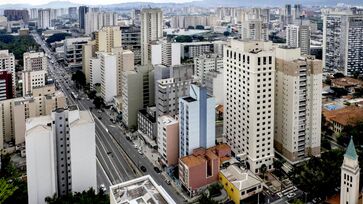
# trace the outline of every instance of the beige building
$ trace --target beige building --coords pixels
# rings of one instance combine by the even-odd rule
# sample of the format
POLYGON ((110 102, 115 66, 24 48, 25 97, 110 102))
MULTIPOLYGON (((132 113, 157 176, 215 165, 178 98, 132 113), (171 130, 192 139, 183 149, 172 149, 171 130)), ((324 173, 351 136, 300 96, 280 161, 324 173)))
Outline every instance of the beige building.
POLYGON ((90 83, 91 79, 90 68, 90 59, 95 56, 96 46, 96 41, 94 40, 92 41, 90 41, 86 44, 82 45, 82 71, 85 75, 86 81, 88 83, 90 83))
POLYGON ((274 150, 273 146, 274 132, 274 101, 275 95, 274 91, 275 85, 275 51, 272 42, 256 41, 246 41, 232 40, 231 45, 225 48, 223 57, 224 63, 224 140, 231 148, 234 153, 243 160, 245 159, 252 172, 257 173, 262 165, 266 165, 267 169, 270 171, 273 167, 274 150))
POLYGON ((322 62, 311 57, 301 57, 300 48, 283 48, 277 48, 276 53, 276 78, 275 91, 276 95, 275 102, 275 134, 274 145, 276 150, 291 163, 295 163, 303 160, 309 156, 320 156, 321 126, 321 107, 322 101, 321 97, 322 91, 322 62))
POLYGON ((6 149, 10 141, 14 144, 17 145, 24 143, 25 127, 25 121, 27 118, 45 115, 47 115, 51 113, 53 109, 66 107, 66 99, 63 93, 59 91, 55 91, 55 87, 53 86, 46 86, 38 88, 34 88, 33 92, 33 96, 29 96, 0 101, 0 149, 6 149))
POLYGON ((149 8, 151 9, 143 9, 141 12, 141 64, 143 65, 150 64, 151 62, 151 42, 159 40, 163 35, 163 14, 160 8, 152 8, 154 9, 149 8))
POLYGON ((43 52, 26 52, 28 53, 24 53, 23 58, 24 68, 22 73, 23 91, 23 96, 29 95, 33 93, 32 92, 34 88, 44 86, 46 82, 46 77, 48 62, 47 58, 43 52))

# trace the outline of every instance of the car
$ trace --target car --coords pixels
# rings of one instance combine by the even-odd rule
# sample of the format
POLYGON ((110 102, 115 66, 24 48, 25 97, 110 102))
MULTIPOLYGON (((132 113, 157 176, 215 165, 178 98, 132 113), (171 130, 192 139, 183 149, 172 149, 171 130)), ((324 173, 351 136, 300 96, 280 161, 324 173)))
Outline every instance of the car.
POLYGON ((96 111, 99 113, 102 113, 102 111, 100 110, 96 111))
POLYGON ((100 120, 102 120, 102 117, 100 116, 97 118, 100 120))
POLYGON ((154 167, 155 172, 157 173, 161 173, 161 171, 158 167, 154 167))
POLYGON ((101 184, 100 187, 101 190, 105 192, 106 190, 106 188, 104 184, 101 184))
POLYGON ((139 147, 135 144, 134 147, 136 149, 139 147))
POLYGON ((138 150, 138 152, 140 155, 144 155, 143 154, 142 150, 138 150))
POLYGON ((142 166, 140 168, 141 171, 146 172, 147 171, 146 167, 142 166))
POLYGON ((169 185, 171 184, 170 180, 166 179, 165 178, 165 182, 169 185))
POLYGON ((293 198, 297 195, 294 193, 289 193, 287 196, 289 199, 293 198))

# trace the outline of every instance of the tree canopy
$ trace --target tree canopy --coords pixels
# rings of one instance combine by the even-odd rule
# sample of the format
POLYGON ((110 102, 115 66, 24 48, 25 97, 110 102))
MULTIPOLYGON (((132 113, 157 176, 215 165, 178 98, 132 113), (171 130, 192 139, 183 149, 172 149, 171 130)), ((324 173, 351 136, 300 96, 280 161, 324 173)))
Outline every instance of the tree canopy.
POLYGON ((72 194, 68 194, 64 196, 60 196, 54 195, 53 197, 49 197, 45 198, 45 201, 49 204, 68 204, 72 203, 83 204, 109 204, 109 200, 108 196, 101 190, 97 195, 93 188, 90 188, 88 191, 78 192, 72 194))
POLYGON ((67 37, 72 35, 68 33, 55 33, 46 40, 47 43, 50 44, 55 42, 64 40, 67 37))
POLYGON ((191 36, 183 35, 179 36, 178 36, 175 38, 176 42, 180 43, 187 42, 192 42, 193 40, 191 36))
POLYGON ((81 71, 80 70, 76 71, 76 72, 72 74, 72 80, 75 81, 77 87, 84 87, 86 85, 86 81, 85 74, 81 71))

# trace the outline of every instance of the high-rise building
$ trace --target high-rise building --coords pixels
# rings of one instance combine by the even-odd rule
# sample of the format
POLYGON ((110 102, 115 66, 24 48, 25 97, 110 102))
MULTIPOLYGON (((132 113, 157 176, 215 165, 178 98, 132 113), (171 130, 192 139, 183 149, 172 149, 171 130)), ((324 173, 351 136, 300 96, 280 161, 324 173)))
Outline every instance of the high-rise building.
POLYGON ((71 107, 69 109, 57 108, 51 115, 32 118, 28 119, 26 125, 26 145, 27 179, 29 203, 45 203, 45 198, 49 196, 51 197, 55 194, 59 196, 63 196, 69 193, 77 192, 81 192, 90 188, 97 189, 96 167, 95 123, 92 116, 89 111, 79 111, 77 108, 71 107))
POLYGON ((300 18, 302 14, 302 8, 301 4, 295 4, 294 6, 293 15, 293 19, 300 19, 300 18))
POLYGON ((78 15, 77 7, 69 7, 68 10, 68 14, 69 18, 73 19, 77 19, 78 15))
POLYGON ((4 71, 0 71, 0 101, 8 99, 11 99, 14 95, 13 85, 12 78, 12 74, 10 71, 6 71, 6 70, 4 71))
POLYGON ((119 27, 117 26, 111 26, 107 27, 103 27, 102 29, 95 33, 96 39, 96 52, 111 52, 112 50, 112 48, 121 48, 122 46, 121 32, 119 27))
POLYGON ((275 87, 275 54, 272 42, 252 41, 244 41, 232 40, 230 46, 225 47, 223 56, 224 62, 224 137, 224 141, 231 147, 234 154, 241 158, 241 160, 245 159, 252 172, 257 173, 262 165, 266 165, 268 170, 272 169, 274 154, 273 142, 274 136, 274 99, 275 95, 274 91, 275 87))
POLYGON ((162 9, 155 8, 153 9, 142 9, 141 14, 141 64, 143 65, 150 64, 151 62, 151 42, 159 40, 163 35, 163 14, 161 10, 162 9))
POLYGON ((292 25, 287 25, 286 30, 286 45, 292 48, 298 48, 298 46, 301 50, 301 54, 308 55, 310 54, 310 27, 307 25, 300 25, 300 26, 290 24, 292 25))
POLYGON ((86 37, 79 37, 75 38, 68 38, 64 40, 64 46, 63 44, 64 50, 64 59, 65 65, 69 68, 78 68, 82 66, 82 61, 83 57, 82 54, 82 47, 83 45, 88 43, 88 41, 92 38, 86 37))
POLYGON ((101 52, 99 55, 100 59, 101 71, 101 95, 103 99, 105 104, 109 104, 112 103, 113 99, 117 94, 117 56, 113 53, 101 52))
POLYGON ((88 14, 89 8, 90 7, 85 6, 80 6, 78 10, 79 24, 80 29, 85 29, 85 16, 87 12, 88 14))
POLYGON ((95 57, 96 47, 96 41, 94 40, 92 41, 88 41, 88 43, 83 45, 82 46, 82 72, 85 74, 86 82, 91 84, 92 87, 91 79, 90 68, 91 58, 95 57))
POLYGON ((0 101, 0 149, 7 148, 4 144, 9 142, 13 142, 13 144, 18 145, 24 143, 25 127, 25 121, 27 118, 41 116, 50 114, 53 109, 58 108, 63 108, 67 106, 65 97, 63 93, 59 91, 55 91, 54 85, 52 86, 47 86, 33 89, 34 96, 29 96, 11 99, 0 101))
POLYGON ((264 22, 260 19, 251 19, 253 20, 249 20, 242 22, 241 27, 241 39, 244 40, 249 40, 264 41, 268 40, 269 35, 268 28, 268 24, 264 22))
POLYGON ((323 28, 323 63, 324 71, 331 72, 340 72, 346 75, 351 75, 355 73, 363 74, 363 14, 357 15, 349 13, 329 13, 324 15, 323 28))
POLYGON ((16 84, 16 78, 15 61, 15 57, 13 53, 9 53, 9 51, 7 50, 0 50, 0 71, 6 71, 11 72, 12 76, 12 84, 13 96, 15 96, 16 84))
POLYGON ((6 16, 8 21, 18 21, 22 20, 24 23, 28 23, 29 19, 29 15, 28 10, 4 10, 4 16, 6 16))
POLYGON ((46 82, 47 65, 48 65, 47 57, 45 56, 43 52, 26 52, 28 53, 24 53, 23 58, 24 68, 22 72, 23 92, 23 96, 24 96, 28 95, 33 93, 32 92, 33 88, 38 87, 44 86, 46 82))
POLYGON ((213 54, 205 54, 198 57, 194 58, 194 71, 195 75, 199 77, 201 81, 202 84, 205 84, 206 80, 206 74, 212 71, 222 71, 223 67, 223 58, 221 55, 213 54))
POLYGON ((158 148, 158 152, 160 156, 161 162, 167 166, 173 166, 177 164, 178 164, 179 152, 179 121, 171 116, 166 115, 164 116, 160 116, 157 121, 158 132, 157 137, 158 148))
POLYGON ((322 91, 322 62, 310 56, 301 57, 299 48, 280 47, 276 51, 276 56, 275 109, 275 132, 274 145, 277 152, 293 164, 301 161, 310 156, 320 156, 321 127, 321 105, 322 101, 321 97, 322 91))
POLYGON ((285 6, 284 15, 285 21, 284 19, 285 24, 292 24, 293 17, 292 16, 292 11, 291 4, 286 4, 285 6))
POLYGON ((215 145, 215 99, 207 94, 207 89, 203 86, 195 84, 191 84, 189 96, 179 98, 179 157, 183 157, 192 154, 193 150, 201 147, 204 148, 209 148, 215 145))
POLYGON ((140 64, 141 62, 141 32, 140 27, 130 26, 126 27, 121 27, 121 37, 122 45, 123 49, 127 50, 131 50, 134 54, 134 64, 140 64))
POLYGON ((179 80, 176 78, 169 78, 165 79, 157 80, 156 85, 156 91, 155 95, 156 95, 155 101, 156 107, 156 114, 158 118, 158 116, 167 115, 174 116, 178 115, 179 111, 179 98, 188 95, 191 82, 191 80, 179 80))
POLYGON ((85 34, 89 35, 90 34, 103 28, 104 27, 114 26, 117 25, 117 20, 118 16, 117 13, 111 12, 87 12, 85 16, 85 34))
POLYGON ((181 64, 181 58, 180 54, 181 52, 179 43, 175 43, 171 42, 166 39, 163 39, 158 41, 151 44, 151 64, 156 65, 162 64, 163 65, 168 66, 172 66, 181 64))
POLYGON ((341 169, 341 175, 340 198, 340 204, 343 204, 358 203, 359 196, 360 192, 359 188, 360 174, 360 169, 358 161, 358 155, 357 155, 353 141, 352 137, 344 155, 343 163, 341 169))
POLYGON ((30 9, 29 10, 30 16, 30 20, 34 20, 38 18, 38 8, 32 8, 30 9))
POLYGON ((39 9, 38 12, 38 28, 43 29, 49 29, 47 28, 51 27, 51 9, 39 9))

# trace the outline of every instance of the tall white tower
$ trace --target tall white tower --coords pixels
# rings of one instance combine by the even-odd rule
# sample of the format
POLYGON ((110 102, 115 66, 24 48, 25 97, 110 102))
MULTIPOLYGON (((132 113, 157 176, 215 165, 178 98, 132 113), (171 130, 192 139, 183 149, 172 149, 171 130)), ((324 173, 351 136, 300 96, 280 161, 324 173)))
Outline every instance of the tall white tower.
POLYGON ((344 157, 343 164, 341 168, 341 185, 340 200, 340 204, 356 204, 358 203, 359 191, 359 184, 360 170, 358 162, 358 158, 353 141, 352 137, 349 144, 344 157))

